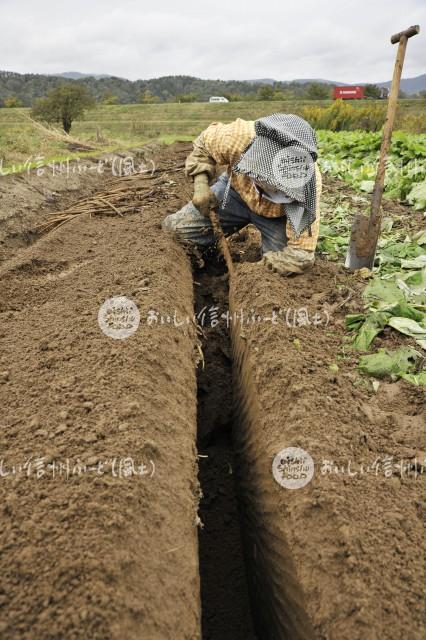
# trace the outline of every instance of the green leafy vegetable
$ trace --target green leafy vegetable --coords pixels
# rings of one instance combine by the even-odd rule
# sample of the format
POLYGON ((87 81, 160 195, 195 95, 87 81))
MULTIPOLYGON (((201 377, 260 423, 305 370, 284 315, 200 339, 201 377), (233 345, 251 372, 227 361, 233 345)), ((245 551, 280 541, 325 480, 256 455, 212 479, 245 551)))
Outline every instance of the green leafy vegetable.
MULTIPOLYGON (((426 314, 416 305, 412 301, 414 295, 406 281, 401 281, 404 286, 398 286, 397 282, 389 281, 374 277, 363 291, 363 297, 366 303, 366 313, 347 316, 346 321, 347 328, 357 333, 352 346, 358 350, 364 351, 368 350, 375 337, 383 330, 385 326, 390 326, 402 333, 415 339, 420 346, 426 349, 426 314)), ((421 282, 423 282, 423 275, 417 276, 414 272, 411 276, 410 283, 420 287, 421 282)))
MULTIPOLYGON (((321 170, 347 182, 355 189, 366 192, 371 193, 374 185, 381 138, 381 132, 355 131, 337 131, 321 130, 317 132, 321 154, 319 160, 321 170)), ((393 135, 386 168, 384 195, 411 205, 416 210, 426 209, 426 134, 413 134, 397 131, 393 135)))
POLYGON ((354 341, 353 346, 356 349, 362 351, 367 351, 375 337, 381 332, 386 325, 391 314, 381 312, 377 312, 367 316, 365 321, 360 327, 354 341))
POLYGON ((402 347, 393 351, 381 349, 375 354, 360 357, 359 367, 360 371, 366 374, 379 378, 391 377, 396 378, 414 372, 416 363, 422 356, 419 352, 410 347, 402 347))
POLYGON ((426 179, 422 182, 414 185, 410 191, 407 195, 407 202, 415 208, 413 209, 420 210, 426 209, 426 179))
POLYGON ((374 304, 378 308, 385 307, 396 302, 401 302, 405 300, 404 294, 394 282, 388 282, 376 277, 371 280, 364 290, 363 297, 368 304, 374 304))
POLYGON ((426 370, 424 370, 417 374, 403 373, 401 377, 409 382, 418 386, 426 386, 426 370))
POLYGON ((412 319, 404 317, 392 317, 388 319, 388 324, 400 332, 411 337, 415 339, 418 344, 424 349, 426 349, 426 327, 419 324, 419 323, 412 319))

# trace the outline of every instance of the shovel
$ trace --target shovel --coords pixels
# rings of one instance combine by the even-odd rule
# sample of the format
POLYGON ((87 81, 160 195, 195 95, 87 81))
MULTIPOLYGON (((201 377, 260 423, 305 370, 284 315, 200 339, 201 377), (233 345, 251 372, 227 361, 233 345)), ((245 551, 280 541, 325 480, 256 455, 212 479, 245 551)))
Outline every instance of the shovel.
POLYGON ((364 268, 372 269, 374 264, 376 249, 380 232, 381 222, 381 213, 380 208, 383 191, 387 156, 390 145, 397 104, 401 76, 408 38, 418 34, 420 30, 419 26, 415 25, 391 37, 391 44, 399 43, 389 97, 386 118, 383 130, 380 154, 373 193, 371 202, 370 217, 360 214, 356 214, 353 221, 349 245, 345 263, 345 267, 354 270, 364 268))
MULTIPOLYGON (((212 225, 213 232, 218 246, 226 263, 230 276, 233 276, 234 268, 232 258, 226 238, 220 223, 219 215, 214 207, 218 205, 214 197, 215 205, 211 204, 209 214, 210 221, 212 225)), ((194 179, 194 192, 208 188, 208 178, 206 174, 203 173, 195 175, 194 179)))
POLYGON ((231 255, 228 243, 220 223, 219 217, 217 211, 211 208, 210 213, 210 219, 213 229, 214 234, 219 248, 225 261, 230 277, 232 277, 234 273, 234 266, 231 255))

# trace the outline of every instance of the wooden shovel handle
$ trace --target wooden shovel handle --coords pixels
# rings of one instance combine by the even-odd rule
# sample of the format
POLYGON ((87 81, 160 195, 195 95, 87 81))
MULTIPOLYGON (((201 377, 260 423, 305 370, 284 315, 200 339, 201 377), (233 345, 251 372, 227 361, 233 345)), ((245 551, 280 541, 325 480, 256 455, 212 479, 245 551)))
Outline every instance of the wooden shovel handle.
POLYGON ((375 184, 373 192, 371 205, 370 224, 376 230, 380 223, 380 207, 384 184, 386 160, 390 145, 396 111, 402 71, 408 38, 419 32, 419 26, 414 26, 398 34, 392 36, 392 41, 399 42, 390 92, 388 100, 387 114, 383 129, 382 140, 375 184))
POLYGON ((229 272, 229 276, 232 277, 234 273, 234 267, 228 244, 219 220, 219 217, 216 211, 212 209, 210 212, 210 219, 216 239, 218 245, 224 259, 229 272))
POLYGON ((358 257, 371 257, 371 266, 374 261, 374 257, 380 232, 381 220, 381 203, 384 185, 387 154, 389 150, 397 105, 402 70, 408 38, 420 32, 419 26, 417 25, 392 36, 391 43, 399 43, 388 102, 386 118, 383 129, 381 147, 373 193, 371 202, 370 217, 361 224, 357 223, 351 237, 351 243, 355 243, 355 252, 358 257))
MULTIPOLYGON (((219 217, 216 211, 211 207, 209 214, 209 216, 217 243, 228 269, 229 275, 232 276, 234 272, 234 268, 232 259, 227 241, 220 223, 219 217)), ((205 173, 195 175, 194 180, 194 188, 202 190, 204 188, 208 188, 208 175, 205 173)))
POLYGON ((419 25, 413 25, 407 29, 396 34, 394 34, 391 38, 391 43, 394 44, 399 43, 401 39, 404 35, 407 39, 419 33, 420 29, 419 25))

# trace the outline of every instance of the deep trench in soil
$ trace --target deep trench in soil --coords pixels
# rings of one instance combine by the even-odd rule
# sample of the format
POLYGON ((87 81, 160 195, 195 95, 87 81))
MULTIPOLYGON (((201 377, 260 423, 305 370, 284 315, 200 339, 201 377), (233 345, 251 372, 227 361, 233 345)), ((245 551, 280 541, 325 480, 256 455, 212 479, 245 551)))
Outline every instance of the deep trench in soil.
POLYGON ((205 366, 198 370, 198 433, 197 444, 199 459, 199 477, 202 493, 199 514, 202 524, 199 533, 199 552, 201 587, 202 623, 202 640, 259 640, 255 633, 249 599, 240 525, 232 439, 233 408, 232 373, 232 356, 229 330, 226 319, 221 317, 228 310, 228 280, 225 266, 220 257, 213 253, 206 256, 206 265, 202 268, 194 266, 195 312, 203 333, 201 340, 205 366))

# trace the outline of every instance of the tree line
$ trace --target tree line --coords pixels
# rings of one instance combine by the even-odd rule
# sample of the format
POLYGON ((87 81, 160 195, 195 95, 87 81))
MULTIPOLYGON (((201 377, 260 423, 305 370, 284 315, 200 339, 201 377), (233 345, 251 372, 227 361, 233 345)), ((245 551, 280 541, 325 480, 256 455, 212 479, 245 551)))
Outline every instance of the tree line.
MULTIPOLYGON (((131 81, 126 79, 115 77, 94 78, 90 77, 74 80, 56 76, 36 74, 22 74, 0 71, 0 106, 10 107, 19 106, 33 107, 37 99, 45 96, 65 83, 83 87, 95 102, 109 104, 121 104, 165 102, 190 102, 207 101, 211 95, 225 96, 231 101, 306 99, 327 99, 331 97, 332 89, 331 85, 314 82, 303 83, 293 82, 254 83, 247 81, 206 80, 190 76, 167 76, 146 80, 131 81)), ((379 97, 379 88, 368 84, 365 93, 371 97, 379 97)))

